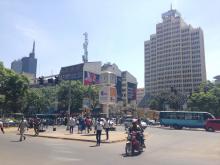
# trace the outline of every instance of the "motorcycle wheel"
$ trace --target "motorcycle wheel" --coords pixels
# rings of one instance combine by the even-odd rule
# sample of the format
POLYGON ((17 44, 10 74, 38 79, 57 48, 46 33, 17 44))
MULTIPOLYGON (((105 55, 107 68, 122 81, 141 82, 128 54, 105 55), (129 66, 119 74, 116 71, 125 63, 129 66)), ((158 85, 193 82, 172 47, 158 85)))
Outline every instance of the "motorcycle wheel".
POLYGON ((131 156, 132 154, 132 149, 133 151, 132 146, 132 144, 131 143, 127 143, 125 149, 125 150, 127 156, 131 156))

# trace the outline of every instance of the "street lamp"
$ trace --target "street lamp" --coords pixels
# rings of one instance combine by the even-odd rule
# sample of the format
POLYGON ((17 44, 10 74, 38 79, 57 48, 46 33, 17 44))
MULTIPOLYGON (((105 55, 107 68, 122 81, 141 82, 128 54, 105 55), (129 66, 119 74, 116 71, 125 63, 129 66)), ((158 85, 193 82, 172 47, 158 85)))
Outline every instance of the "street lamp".
POLYGON ((68 93, 68 105, 67 118, 67 126, 66 130, 69 130, 71 128, 69 126, 70 114, 71 100, 71 80, 69 80, 69 84, 68 93))

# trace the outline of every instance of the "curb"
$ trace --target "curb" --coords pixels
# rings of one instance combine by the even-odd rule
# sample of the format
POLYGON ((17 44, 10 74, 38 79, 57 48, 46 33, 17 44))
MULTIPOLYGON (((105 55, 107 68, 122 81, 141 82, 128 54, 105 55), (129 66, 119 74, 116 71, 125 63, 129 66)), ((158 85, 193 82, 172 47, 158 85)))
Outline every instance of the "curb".
MULTIPOLYGON (((72 138, 59 137, 47 136, 39 135, 37 136, 29 134, 24 134, 27 136, 35 137, 48 138, 55 139, 70 140, 77 141, 92 142, 96 142, 96 140, 88 140, 86 139, 72 138)), ((125 141, 127 139, 119 139, 121 140, 107 141, 101 141, 101 143, 109 144, 112 143, 116 143, 125 141)))

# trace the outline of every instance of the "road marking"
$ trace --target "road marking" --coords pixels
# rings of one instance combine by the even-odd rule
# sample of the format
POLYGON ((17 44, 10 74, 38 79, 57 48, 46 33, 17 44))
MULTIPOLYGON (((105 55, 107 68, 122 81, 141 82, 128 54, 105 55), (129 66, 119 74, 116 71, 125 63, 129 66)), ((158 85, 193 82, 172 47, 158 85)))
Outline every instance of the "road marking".
POLYGON ((59 153, 72 154, 73 154, 73 152, 68 150, 53 150, 53 152, 59 153))
POLYGON ((58 161, 69 161, 67 162, 72 161, 81 161, 83 159, 74 158, 60 157, 54 157, 52 158, 58 161))

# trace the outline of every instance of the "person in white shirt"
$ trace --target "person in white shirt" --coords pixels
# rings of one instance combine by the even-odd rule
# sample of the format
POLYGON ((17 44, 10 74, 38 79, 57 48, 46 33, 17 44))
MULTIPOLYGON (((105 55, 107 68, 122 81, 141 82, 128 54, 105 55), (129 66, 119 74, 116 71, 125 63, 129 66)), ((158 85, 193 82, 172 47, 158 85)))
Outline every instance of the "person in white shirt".
POLYGON ((26 119, 25 121, 23 117, 18 127, 18 131, 20 131, 20 140, 21 142, 23 137, 25 141, 26 137, 24 135, 25 129, 29 130, 28 129, 28 125, 26 119))
POLYGON ((110 121, 107 117, 104 123, 104 128, 106 132, 106 140, 109 140, 109 135, 110 125, 110 121))
POLYGON ((73 133, 73 129, 76 124, 76 122, 75 118, 71 117, 70 117, 69 121, 70 131, 71 135, 73 133))
POLYGON ((96 134, 97 146, 100 146, 101 140, 102 126, 101 121, 99 118, 96 123, 95 130, 96 130, 96 134))

